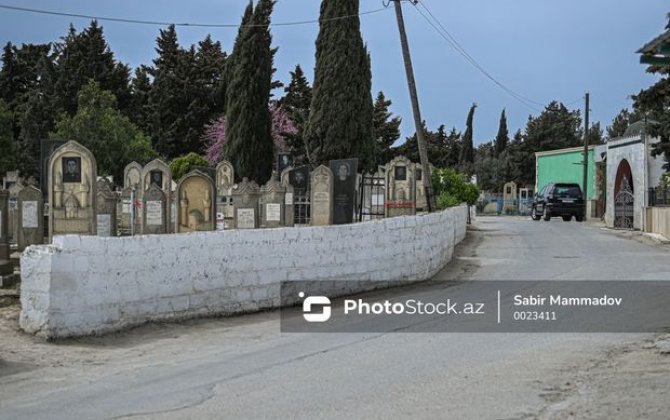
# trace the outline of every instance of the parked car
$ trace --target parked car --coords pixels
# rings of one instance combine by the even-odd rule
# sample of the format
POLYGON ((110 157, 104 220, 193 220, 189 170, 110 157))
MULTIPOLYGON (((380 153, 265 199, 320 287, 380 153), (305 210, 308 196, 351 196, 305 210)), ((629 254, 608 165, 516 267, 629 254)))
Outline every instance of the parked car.
POLYGON ((531 214, 532 220, 539 221, 542 217, 545 221, 549 221, 553 217, 562 217, 565 222, 570 221, 574 215, 576 222, 581 222, 584 217, 584 208, 585 204, 580 186, 579 184, 571 183, 550 183, 541 189, 536 196, 532 204, 531 214))

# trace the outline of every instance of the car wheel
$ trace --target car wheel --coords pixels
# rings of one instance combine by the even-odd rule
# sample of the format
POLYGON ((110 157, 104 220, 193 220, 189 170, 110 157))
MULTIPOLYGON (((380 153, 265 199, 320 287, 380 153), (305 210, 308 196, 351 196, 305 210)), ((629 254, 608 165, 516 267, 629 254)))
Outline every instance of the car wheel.
POLYGON ((575 220, 578 222, 582 222, 583 220, 583 216, 581 215, 577 215, 576 217, 575 215, 575 220))
POLYGON ((567 222, 571 221, 572 217, 573 216, 562 216, 563 221, 567 222))
POLYGON ((547 208, 546 205, 543 211, 543 219, 546 221, 550 221, 551 217, 550 213, 547 210, 547 208))
POLYGON ((534 221, 538 221, 542 218, 538 215, 537 216, 537 212, 535 207, 533 207, 531 212, 531 216, 534 221))

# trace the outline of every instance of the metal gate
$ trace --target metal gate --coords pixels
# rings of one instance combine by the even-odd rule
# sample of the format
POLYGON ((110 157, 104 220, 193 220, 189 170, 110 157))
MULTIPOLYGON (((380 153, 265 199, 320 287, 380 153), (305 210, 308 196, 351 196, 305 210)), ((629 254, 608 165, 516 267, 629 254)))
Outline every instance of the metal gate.
POLYGON ((310 225, 311 220, 311 216, 310 195, 309 190, 301 189, 296 189, 294 193, 294 226, 306 226, 310 225))
POLYGON ((615 196, 614 205, 615 214, 614 223, 614 227, 618 229, 626 229, 630 230, 634 229, 634 195, 627 176, 623 176, 619 190, 615 196))
POLYGON ((385 179, 383 176, 367 174, 369 175, 362 174, 361 179, 361 186, 360 184, 361 198, 359 204, 359 221, 364 221, 385 218, 385 179))

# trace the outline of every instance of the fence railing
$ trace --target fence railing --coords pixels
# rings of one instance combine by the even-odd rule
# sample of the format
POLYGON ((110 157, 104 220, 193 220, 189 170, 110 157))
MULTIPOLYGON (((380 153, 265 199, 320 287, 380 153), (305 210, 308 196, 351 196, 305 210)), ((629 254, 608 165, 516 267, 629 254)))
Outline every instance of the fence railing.
POLYGON ((654 206, 658 207, 665 206, 670 206, 670 187, 657 187, 648 189, 648 201, 650 206, 654 206))

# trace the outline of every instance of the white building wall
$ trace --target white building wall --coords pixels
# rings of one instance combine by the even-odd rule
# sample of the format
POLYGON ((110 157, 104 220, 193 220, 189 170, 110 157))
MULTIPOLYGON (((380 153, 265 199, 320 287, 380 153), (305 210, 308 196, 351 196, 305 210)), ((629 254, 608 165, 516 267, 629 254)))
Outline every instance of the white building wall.
POLYGON ((104 333, 154 320, 183 319, 201 316, 227 315, 277 307, 279 303, 279 282, 301 280, 344 280, 419 281, 431 278, 451 260, 455 245, 466 237, 467 207, 463 206, 427 215, 401 217, 348 225, 302 228, 221 231, 170 235, 153 235, 118 238, 68 235, 55 237, 52 245, 29 247, 21 256, 22 278, 20 327, 26 331, 48 338, 57 338, 104 333))

